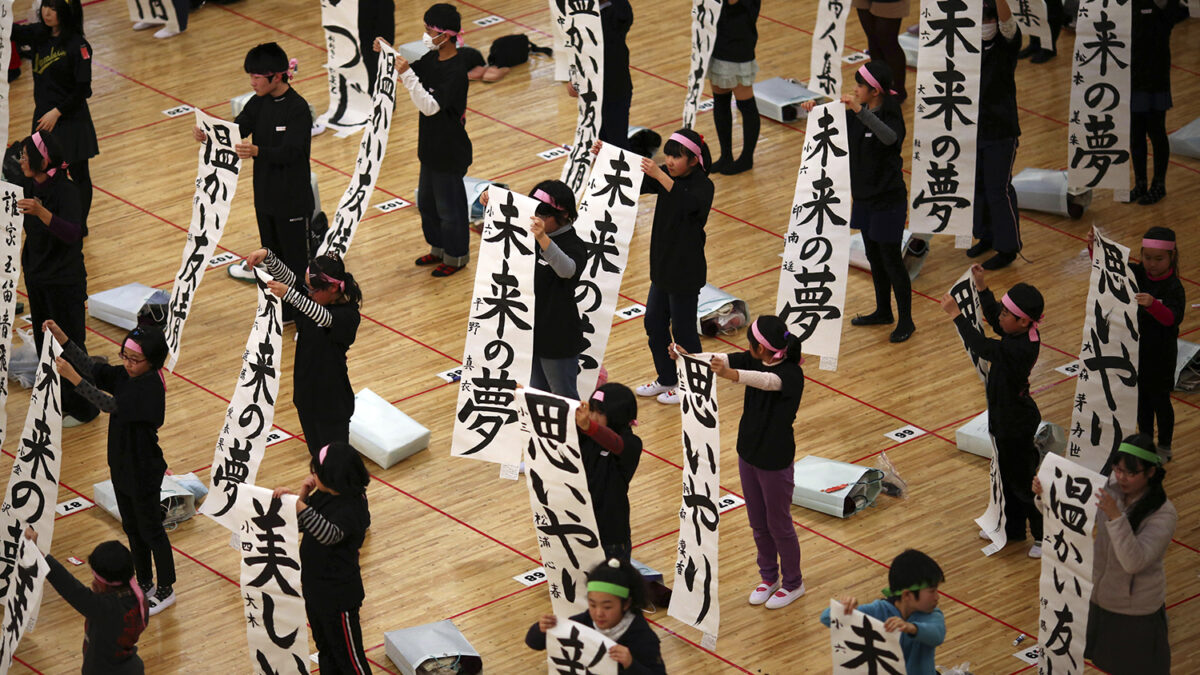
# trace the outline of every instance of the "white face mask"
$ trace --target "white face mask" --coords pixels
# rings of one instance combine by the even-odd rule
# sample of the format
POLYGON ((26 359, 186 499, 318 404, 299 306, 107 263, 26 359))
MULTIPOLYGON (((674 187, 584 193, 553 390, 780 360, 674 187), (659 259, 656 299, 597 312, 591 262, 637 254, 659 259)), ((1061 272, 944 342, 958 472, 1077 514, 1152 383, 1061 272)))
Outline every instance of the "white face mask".
POLYGON ((994 39, 997 33, 998 24, 994 22, 987 23, 982 23, 981 29, 982 39, 985 41, 989 41, 994 39))
POLYGON ((438 48, 434 42, 434 38, 426 32, 422 36, 422 43, 430 50, 437 50, 438 48))

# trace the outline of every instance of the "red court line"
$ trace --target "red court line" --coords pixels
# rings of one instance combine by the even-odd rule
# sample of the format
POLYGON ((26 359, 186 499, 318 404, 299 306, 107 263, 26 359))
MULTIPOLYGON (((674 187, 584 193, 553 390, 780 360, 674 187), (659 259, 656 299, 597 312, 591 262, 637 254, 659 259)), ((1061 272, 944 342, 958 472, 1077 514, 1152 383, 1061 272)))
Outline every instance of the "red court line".
POLYGON ((147 84, 141 82, 132 77, 125 74, 109 66, 104 65, 100 63, 95 63, 95 65, 120 77, 175 101, 188 105, 192 105, 190 103, 147 84))
POLYGON ((99 137, 97 141, 104 141, 128 133, 157 125, 177 118, 162 117, 164 118, 150 122, 99 137))
POLYGON ((493 181, 498 181, 502 178, 542 166, 548 162, 545 161, 539 161, 538 163, 529 165, 500 174, 490 179, 493 181))
POLYGON ((650 539, 641 542, 630 547, 634 549, 646 545, 678 533, 680 531, 677 529, 654 537, 650 539))
POLYGON ((767 269, 729 283, 720 286, 720 288, 725 289, 768 273, 779 271, 781 266, 779 265, 775 265, 767 269))
MULTIPOLYGON (((14 655, 13 659, 24 666, 29 669, 34 673, 36 673, 39 675, 43 675, 42 671, 38 670, 28 663, 19 657, 14 655)), ((101 2, 104 0, 93 0, 93 2, 101 2)), ((87 4, 92 4, 90 3, 84 3, 87 4)))
POLYGON ((174 545, 170 547, 176 552, 195 563, 215 574, 230 583, 240 588, 240 583, 232 579, 191 555, 174 545))
POLYGON ((713 206, 710 211, 715 212, 732 219, 760 230, 778 238, 783 239, 784 235, 779 234, 739 217, 735 216, 713 206))
POLYGON ((551 140, 529 131, 499 119, 468 106, 467 110, 470 112, 524 134, 540 140, 549 144, 554 147, 562 147, 562 144, 551 140))
POLYGON ((362 318, 366 319, 388 330, 430 350, 461 365, 461 361, 429 345, 371 317, 362 313, 362 318))
POLYGON ((457 384, 457 381, 453 381, 449 382, 443 382, 443 383, 419 392, 405 396, 391 402, 393 406, 410 399, 442 388, 450 385, 457 384))
POLYGON ((324 47, 305 40, 271 25, 236 11, 223 4, 217 4, 216 7, 220 9, 272 31, 293 39, 323 52, 327 51, 324 47))
POLYGON ((647 622, 652 624, 669 634, 712 656, 728 665, 737 669, 744 673, 754 675, 751 671, 708 649, 688 638, 668 628, 654 619, 647 618, 647 622))
POLYGON ((534 584, 522 588, 466 610, 454 614, 447 617, 449 621, 474 611, 488 606, 500 601, 504 600, 533 588, 539 587, 547 582, 544 580, 534 584))
POLYGON ((1166 609, 1169 610, 1192 600, 1200 596, 1200 592, 1184 599, 1167 606, 1166 609))
POLYGON ((1024 672, 1036 667, 1036 665, 1028 665, 1023 668, 1012 672, 1010 675, 1017 675, 1024 672))

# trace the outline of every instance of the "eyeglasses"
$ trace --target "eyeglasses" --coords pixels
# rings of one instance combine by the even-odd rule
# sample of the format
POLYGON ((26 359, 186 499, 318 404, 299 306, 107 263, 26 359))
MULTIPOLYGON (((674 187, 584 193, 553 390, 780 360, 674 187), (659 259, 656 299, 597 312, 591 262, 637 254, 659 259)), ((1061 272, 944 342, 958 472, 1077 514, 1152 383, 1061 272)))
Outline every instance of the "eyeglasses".
POLYGON ((137 365, 145 362, 146 360, 143 356, 128 352, 127 353, 123 348, 120 353, 120 358, 131 365, 137 365))
POLYGON ((1112 474, 1119 474, 1127 477, 1131 477, 1135 476, 1144 472, 1144 470, 1140 470, 1132 471, 1125 469, 1121 464, 1115 464, 1112 469, 1112 474))

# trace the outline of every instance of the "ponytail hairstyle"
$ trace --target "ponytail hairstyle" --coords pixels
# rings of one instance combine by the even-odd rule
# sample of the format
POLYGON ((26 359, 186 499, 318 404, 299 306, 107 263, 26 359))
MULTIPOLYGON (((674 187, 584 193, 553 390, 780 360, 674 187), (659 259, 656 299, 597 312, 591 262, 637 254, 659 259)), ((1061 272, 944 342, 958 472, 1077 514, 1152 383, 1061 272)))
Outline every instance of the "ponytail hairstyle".
POLYGON ((694 130, 685 128, 674 132, 664 145, 663 150, 664 154, 677 158, 685 158, 690 162, 693 157, 698 159, 697 165, 707 176, 712 165, 711 155, 708 147, 704 140, 703 136, 694 130), (687 145, 698 147, 700 151, 700 155, 687 145), (682 142, 675 137, 681 137, 689 143, 682 142))
MULTIPOLYGON (((56 14, 61 37, 65 40, 75 35, 84 36, 82 0, 43 0, 42 7, 52 9, 56 14)), ((44 26, 44 21, 39 10, 38 14, 39 20, 44 26)))
POLYGON ((332 253, 319 256, 311 260, 309 264, 309 281, 313 290, 321 290, 337 286, 340 282, 342 292, 349 302, 357 306, 361 306, 363 298, 361 289, 351 274, 346 270, 340 255, 332 253))
POLYGON ((622 434, 628 431, 636 420, 638 412, 637 400, 632 391, 625 385, 613 382, 606 382, 593 393, 588 403, 590 409, 605 415, 608 427, 618 434, 622 434))
POLYGON ((1101 472, 1105 476, 1110 475, 1114 466, 1118 466, 1128 474, 1147 473, 1147 483, 1145 493, 1130 509, 1126 515, 1132 529, 1136 532, 1142 521, 1159 509, 1167 501, 1163 485, 1165 474, 1160 456, 1150 434, 1138 433, 1125 438, 1120 445, 1110 456, 1101 472), (1153 462, 1145 456, 1147 452, 1158 460, 1153 462))
POLYGON ((1172 272, 1178 275, 1179 265, 1179 253, 1176 245, 1176 233, 1170 228, 1159 226, 1152 226, 1146 232, 1143 237, 1143 248, 1146 248, 1146 240, 1153 240, 1163 242, 1171 242, 1170 255, 1172 272))
POLYGON ((881 96, 881 108, 885 108, 893 112, 900 113, 900 107, 893 92, 893 73, 885 62, 881 60, 873 60, 861 66, 855 73, 855 81, 879 92, 881 96), (863 70, 876 82, 870 82, 864 75, 863 70))
POLYGON ((616 595, 603 588, 593 588, 593 584, 613 585, 628 590, 628 606, 627 611, 639 612, 646 607, 646 594, 644 578, 631 564, 628 560, 614 557, 610 557, 604 562, 598 565, 587 574, 588 590, 595 590, 616 595))
POLYGON ((370 480, 370 476, 357 450, 347 442, 335 442, 323 447, 311 461, 310 469, 320 480, 322 484, 342 495, 353 496, 363 494, 370 480))
POLYGON ((751 346, 760 346, 775 354, 775 358, 782 357, 783 362, 794 363, 800 362, 802 345, 799 339, 788 332, 785 324, 779 317, 772 315, 761 315, 752 322, 747 334, 751 346))
MULTIPOLYGON (((123 345, 131 341, 136 343, 142 354, 155 370, 162 369, 169 354, 168 346, 162 331, 155 326, 138 326, 129 332, 122 344, 123 345)), ((126 348, 122 346, 122 353, 126 348)))
POLYGON ((48 133, 36 132, 37 139, 32 135, 25 138, 20 142, 23 151, 28 161, 30 169, 38 173, 46 173, 52 175, 55 171, 63 166, 63 152, 60 144, 52 134, 48 133), (46 152, 44 155, 38 145, 39 139, 46 152))
POLYGON ((574 193, 566 184, 558 180, 549 180, 538 183, 528 195, 539 202, 535 212, 538 217, 554 217, 560 227, 568 226, 574 223, 577 218, 577 213, 574 193))

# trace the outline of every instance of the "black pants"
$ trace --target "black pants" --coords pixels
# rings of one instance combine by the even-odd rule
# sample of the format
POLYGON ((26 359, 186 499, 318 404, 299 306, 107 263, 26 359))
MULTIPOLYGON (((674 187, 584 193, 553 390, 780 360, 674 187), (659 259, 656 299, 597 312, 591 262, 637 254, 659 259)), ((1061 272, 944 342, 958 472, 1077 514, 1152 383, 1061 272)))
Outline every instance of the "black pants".
POLYGON ((469 260, 469 235, 468 224, 469 216, 463 174, 432 169, 422 164, 420 169, 417 200, 424 238, 431 248, 431 253, 442 258, 444 264, 459 267, 465 266, 469 260))
POLYGON ((658 384, 672 388, 678 383, 675 363, 667 353, 672 340, 689 353, 700 353, 701 345, 697 328, 698 291, 666 292, 652 282, 647 296, 644 326, 656 371, 658 384))
POLYGON ((1131 112, 1131 139, 1130 146, 1133 168, 1136 182, 1145 185, 1147 178, 1146 168, 1147 156, 1147 135, 1154 149, 1153 177, 1155 181, 1165 181, 1170 152, 1169 142, 1165 126, 1166 111, 1131 112))
MULTIPOLYGON (((303 283, 309 259, 308 236, 309 216, 291 216, 266 213, 256 210, 257 223, 259 229, 261 245, 270 250, 296 275, 298 281, 303 283)), ((293 320, 295 309, 289 304, 284 302, 282 315, 285 321, 293 320)), ((305 184, 304 189, 310 189, 305 184)))
POLYGON ((882 243, 875 241, 865 234, 863 238, 866 256, 870 264, 876 304, 875 313, 882 315, 891 315, 891 296, 895 294, 897 310, 898 328, 912 327, 911 304, 912 298, 910 278, 903 262, 903 254, 900 243, 882 243))
POLYGON ((320 672, 325 675, 350 674, 357 675, 368 674, 372 672, 363 648, 358 608, 346 611, 326 610, 306 600, 306 612, 312 635, 319 654, 319 664, 320 672))
POLYGON ((993 437, 996 445, 997 457, 1003 488, 1006 535, 1009 541, 1019 541, 1025 539, 1027 521, 1029 534, 1040 544, 1043 533, 1043 518, 1034 501, 1032 481, 1037 469, 1039 456, 1033 441, 1035 435, 1031 434, 1008 437, 993 437))
MULTIPOLYGON (((1154 436, 1156 419, 1158 426, 1158 445, 1170 447, 1172 443, 1175 418, 1170 396, 1174 383, 1175 349, 1165 350, 1163 356, 1170 356, 1169 360, 1143 359, 1139 362, 1137 412, 1137 423, 1139 431, 1154 436)), ((1150 345, 1144 344, 1142 349, 1148 349, 1150 345)))
POLYGON ((128 538, 138 583, 146 585, 154 579, 150 561, 153 556, 153 565, 158 574, 157 585, 161 587, 171 586, 177 581, 171 546, 162 521, 159 485, 139 493, 127 494, 114 489, 118 509, 121 516, 123 528, 128 538))
POLYGON ((1063 0, 1046 0, 1047 14, 1047 22, 1050 30, 1051 40, 1049 45, 1041 45, 1040 39, 1036 37, 1030 37, 1030 47, 1041 48, 1056 53, 1056 44, 1064 19, 1064 9, 1063 0))
MULTIPOLYGON (((36 349, 40 358, 45 337, 42 328, 43 321, 53 319, 64 332, 68 338, 86 352, 86 284, 45 285, 26 283, 36 349)), ((63 415, 73 417, 84 422, 94 419, 100 412, 96 407, 77 393, 73 384, 63 378, 61 382, 63 415)))
POLYGON ((395 44, 395 0, 360 0, 358 10, 358 28, 359 46, 367 73, 369 91, 373 96, 375 84, 379 53, 374 51, 373 46, 376 37, 381 37, 391 44, 395 44))
POLYGON ((979 140, 977 147, 976 179, 973 233, 978 240, 991 241, 995 251, 1014 253, 1021 250, 1017 196, 1012 183, 1012 172, 1018 145, 1016 138, 993 140, 979 140))
POLYGON ((349 442, 349 430, 350 416, 331 416, 318 411, 310 410, 308 406, 297 404, 296 409, 309 452, 315 458, 323 447, 334 442, 349 442))
POLYGON ((82 159, 71 163, 68 169, 68 175, 77 187, 80 199, 81 213, 81 224, 82 236, 88 236, 88 217, 93 199, 93 187, 88 160, 82 159))
POLYGON ((599 138, 604 142, 617 147, 628 150, 629 146, 628 137, 629 117, 632 95, 632 90, 612 92, 605 90, 601 108, 601 126, 599 132, 599 138))

